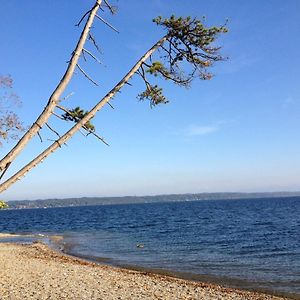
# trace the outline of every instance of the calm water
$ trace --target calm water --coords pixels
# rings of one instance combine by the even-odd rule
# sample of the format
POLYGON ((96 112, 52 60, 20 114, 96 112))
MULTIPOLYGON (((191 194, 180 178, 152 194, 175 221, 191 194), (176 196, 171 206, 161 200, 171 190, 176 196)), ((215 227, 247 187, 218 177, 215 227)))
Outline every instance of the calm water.
POLYGON ((292 293, 300 296, 300 197, 294 198, 187 202, 78 207, 43 209, 12 210, 0 211, 0 232, 29 233, 50 235, 57 234, 64 236, 64 247, 70 253, 90 257, 94 259, 108 259, 105 261, 118 265, 139 266, 154 269, 162 269, 185 273, 195 279, 199 275, 206 275, 210 278, 221 279, 234 285, 292 293), (143 244, 144 248, 138 248, 136 244, 143 244))

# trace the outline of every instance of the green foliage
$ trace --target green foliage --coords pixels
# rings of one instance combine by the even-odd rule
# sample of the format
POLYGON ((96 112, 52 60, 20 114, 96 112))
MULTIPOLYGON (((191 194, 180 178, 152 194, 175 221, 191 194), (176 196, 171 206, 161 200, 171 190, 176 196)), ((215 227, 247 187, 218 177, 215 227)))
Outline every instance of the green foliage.
MULTIPOLYGON (((85 111, 79 107, 75 107, 77 108, 70 110, 61 116, 66 120, 73 121, 73 122, 77 122, 84 118, 88 113, 88 111, 85 111)), ((95 126, 89 121, 84 124, 84 128, 90 131, 95 131, 95 126)))
POLYGON ((165 62, 170 70, 170 74, 175 77, 178 76, 178 72, 181 65, 185 62, 191 67, 191 72, 185 75, 181 74, 182 79, 186 85, 195 77, 206 80, 207 79, 211 79, 212 75, 207 70, 215 61, 219 61, 225 59, 217 53, 220 48, 214 45, 213 44, 218 36, 219 35, 227 32, 228 30, 225 25, 218 27, 206 27, 199 19, 193 19, 189 16, 185 18, 181 17, 177 18, 173 15, 169 18, 165 19, 158 17, 152 21, 167 30, 169 46, 162 49, 166 52, 162 59, 167 58, 165 62))
POLYGON ((168 30, 168 36, 177 38, 176 44, 178 45, 182 42, 187 43, 205 50, 208 50, 204 48, 213 42, 214 42, 218 34, 228 32, 228 29, 223 25, 219 27, 214 26, 207 28, 202 24, 201 20, 193 19, 189 16, 185 18, 181 17, 177 18, 173 15, 169 18, 164 19, 160 16, 152 20, 158 25, 162 26, 168 30))
POLYGON ((0 209, 5 209, 9 207, 7 203, 3 201, 0 200, 0 209))
POLYGON ((152 75, 156 76, 162 73, 168 75, 169 75, 169 72, 168 71, 161 62, 157 61, 156 61, 152 63, 147 70, 147 72, 151 74, 152 75))
POLYGON ((144 92, 138 95, 139 100, 143 100, 147 99, 151 101, 150 102, 151 107, 160 104, 165 104, 169 102, 165 97, 162 92, 162 88, 159 88, 157 85, 153 86, 149 84, 144 92))
POLYGON ((188 17, 185 18, 181 17, 178 18, 173 15, 169 18, 164 19, 160 16, 154 19, 153 22, 167 30, 166 40, 159 48, 159 58, 150 64, 144 63, 138 73, 142 77, 146 84, 146 90, 137 97, 141 100, 147 99, 150 100, 152 106, 162 103, 167 103, 161 89, 156 85, 151 85, 146 78, 146 74, 150 74, 156 77, 159 76, 164 79, 173 81, 175 84, 186 87, 189 87, 193 79, 198 78, 203 80, 207 80, 211 79, 213 75, 207 69, 212 66, 214 62, 224 60, 224 59, 218 52, 220 47, 213 45, 218 35, 225 33, 229 30, 224 26, 216 27, 207 27, 199 20, 188 17))

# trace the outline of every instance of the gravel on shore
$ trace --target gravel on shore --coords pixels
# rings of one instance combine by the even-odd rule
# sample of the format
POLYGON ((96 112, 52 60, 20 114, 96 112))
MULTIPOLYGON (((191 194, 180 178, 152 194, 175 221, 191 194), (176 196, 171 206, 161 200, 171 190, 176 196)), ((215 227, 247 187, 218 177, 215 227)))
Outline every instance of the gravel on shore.
POLYGON ((193 299, 214 300, 279 300, 284 298, 252 292, 244 291, 222 287, 214 284, 195 282, 165 276, 146 272, 135 271, 97 264, 79 259, 54 251, 44 244, 40 243, 34 243, 30 245, 7 243, 0 243, 0 299, 20 300, 35 299, 100 299, 106 300, 115 299, 154 299, 169 300, 180 299, 189 300, 193 299))

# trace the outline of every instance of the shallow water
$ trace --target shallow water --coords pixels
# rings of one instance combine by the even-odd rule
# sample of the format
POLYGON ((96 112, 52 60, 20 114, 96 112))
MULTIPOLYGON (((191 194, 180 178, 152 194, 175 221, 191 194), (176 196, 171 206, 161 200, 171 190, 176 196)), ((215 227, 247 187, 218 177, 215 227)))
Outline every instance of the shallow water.
POLYGON ((62 247, 69 253, 115 264, 167 270, 184 273, 186 277, 197 279, 199 275, 205 275, 209 278, 218 278, 242 286, 300 295, 300 198, 292 198, 204 201, 101 206, 56 208, 44 209, 8 210, 0 212, 0 232, 30 234, 63 235, 63 240, 56 240, 56 244, 62 247))

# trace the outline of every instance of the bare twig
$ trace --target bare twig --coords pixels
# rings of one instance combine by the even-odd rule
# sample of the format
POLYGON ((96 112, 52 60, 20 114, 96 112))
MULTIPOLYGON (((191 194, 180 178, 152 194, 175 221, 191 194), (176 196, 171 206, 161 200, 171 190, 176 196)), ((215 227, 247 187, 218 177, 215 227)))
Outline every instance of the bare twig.
POLYGON ((87 60, 85 56, 85 52, 83 50, 81 53, 84 60, 86 63, 87 60))
POLYGON ((107 103, 112 109, 116 109, 110 104, 112 103, 108 102, 107 103))
POLYGON ((84 52, 88 54, 96 61, 101 64, 103 63, 94 55, 88 50, 84 48, 83 49, 83 54, 84 52))
POLYGON ((107 0, 104 0, 104 2, 108 8, 110 10, 111 14, 115 14, 116 12, 116 7, 110 5, 107 0))
POLYGON ((78 27, 79 27, 81 23, 84 19, 91 11, 90 9, 89 11, 88 11, 85 13, 77 24, 74 25, 78 27))
POLYGON ((53 112, 52 113, 53 115, 62 120, 64 121, 66 120, 57 114, 53 112))
POLYGON ((5 174, 11 164, 11 162, 7 163, 7 165, 5 167, 5 168, 1 174, 0 179, 1 180, 5 174))
POLYGON ((74 95, 74 92, 72 92, 70 93, 63 98, 59 100, 59 102, 67 100, 67 99, 73 95, 74 95))
POLYGON ((143 64, 141 64, 140 69, 137 71, 140 76, 141 76, 145 83, 147 89, 150 90, 151 90, 151 85, 147 79, 145 73, 143 66, 143 64))
POLYGON ((62 106, 58 105, 56 107, 60 109, 61 110, 62 110, 67 113, 71 115, 72 114, 69 110, 62 106))
POLYGON ((94 37, 91 33, 90 31, 88 39, 92 41, 93 44, 97 50, 97 51, 101 53, 100 47, 98 46, 94 37))
POLYGON ((43 142, 40 132, 38 130, 37 134, 41 142, 42 144, 43 142))
POLYGON ((119 31, 113 26, 101 17, 100 16, 96 14, 95 16, 100 20, 106 25, 116 32, 119 33, 119 31))
POLYGON ((85 135, 81 130, 79 130, 80 134, 81 134, 85 137, 86 137, 86 133, 85 135))
POLYGON ((46 126, 60 138, 61 137, 59 133, 52 128, 48 123, 45 123, 46 126))
POLYGON ((106 145, 109 146, 109 144, 101 137, 94 132, 84 127, 83 126, 84 129, 88 131, 88 132, 87 136, 91 134, 93 135, 101 141, 106 145))
POLYGON ((94 84, 97 86, 99 85, 88 75, 86 73, 80 66, 77 62, 77 65, 78 69, 82 72, 84 76, 94 84))

